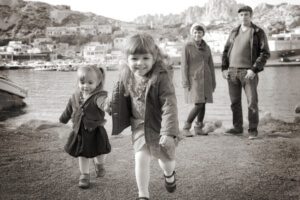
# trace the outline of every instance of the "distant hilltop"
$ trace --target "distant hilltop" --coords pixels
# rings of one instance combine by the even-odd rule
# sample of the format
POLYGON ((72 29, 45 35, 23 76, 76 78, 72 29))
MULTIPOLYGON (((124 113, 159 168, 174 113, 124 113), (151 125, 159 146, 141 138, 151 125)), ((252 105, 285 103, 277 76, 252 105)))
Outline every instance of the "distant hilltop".
MULTIPOLYGON (((89 12, 87 13, 76 11, 72 11, 70 6, 66 5, 51 5, 46 3, 17 0, 0 0, 0 40, 7 39, 44 37, 45 33, 46 27, 61 26, 76 26, 83 23, 109 24, 113 26, 118 25, 121 21, 109 18, 89 12)), ((204 7, 194 6, 187 9, 180 14, 160 15, 146 15, 138 17, 134 20, 134 23, 141 24, 151 27, 181 28, 186 26, 195 22, 201 22, 207 25, 211 29, 215 29, 227 32, 236 25, 237 9, 242 5, 233 0, 208 0, 204 7)), ((287 31, 296 27, 300 26, 300 5, 292 5, 285 3, 277 5, 272 5, 263 3, 254 8, 254 22, 267 30, 268 33, 277 33, 281 31, 287 31)), ((158 30, 164 31, 162 28, 158 30)))

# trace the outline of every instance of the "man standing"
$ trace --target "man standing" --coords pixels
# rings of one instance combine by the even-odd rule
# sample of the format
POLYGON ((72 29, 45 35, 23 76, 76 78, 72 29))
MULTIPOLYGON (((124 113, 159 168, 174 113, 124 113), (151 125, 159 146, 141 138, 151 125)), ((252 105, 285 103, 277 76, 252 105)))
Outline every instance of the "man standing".
POLYGON ((257 91, 258 79, 258 73, 263 70, 265 64, 270 55, 267 38, 265 32, 259 27, 251 22, 253 12, 251 7, 247 6, 243 6, 238 11, 238 16, 241 22, 239 26, 233 29, 230 34, 223 51, 222 60, 222 73, 224 78, 228 80, 229 93, 231 102, 231 107, 233 115, 233 127, 225 132, 227 134, 237 135, 243 133, 243 119, 241 98, 242 94, 242 87, 244 90, 247 98, 248 106, 248 116, 249 126, 248 131, 249 135, 249 139, 255 139, 258 134, 257 127, 259 122, 258 97, 257 91))

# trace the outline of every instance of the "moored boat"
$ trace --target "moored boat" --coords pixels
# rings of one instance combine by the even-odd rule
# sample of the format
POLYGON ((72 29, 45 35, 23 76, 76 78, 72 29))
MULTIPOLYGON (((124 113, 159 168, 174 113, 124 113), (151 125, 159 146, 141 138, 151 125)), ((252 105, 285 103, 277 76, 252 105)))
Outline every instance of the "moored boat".
POLYGON ((26 105, 23 101, 24 98, 27 97, 27 91, 10 80, 4 77, 0 76, 0 111, 5 110, 7 110, 13 108, 18 108, 22 107, 26 105))

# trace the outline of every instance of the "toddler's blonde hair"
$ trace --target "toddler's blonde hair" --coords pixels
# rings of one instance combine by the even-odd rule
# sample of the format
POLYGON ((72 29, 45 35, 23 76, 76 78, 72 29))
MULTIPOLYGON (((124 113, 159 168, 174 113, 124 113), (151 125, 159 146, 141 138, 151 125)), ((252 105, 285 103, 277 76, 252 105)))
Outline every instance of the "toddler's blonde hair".
MULTIPOLYGON (((80 67, 79 67, 77 71, 77 72, 81 71, 87 73, 95 73, 98 81, 99 81, 99 84, 97 85, 97 89, 101 89, 102 90, 104 86, 105 78, 105 73, 103 68, 99 67, 96 66, 98 65, 85 65, 80 67)), ((79 80, 81 78, 78 78, 78 82, 79 80)))

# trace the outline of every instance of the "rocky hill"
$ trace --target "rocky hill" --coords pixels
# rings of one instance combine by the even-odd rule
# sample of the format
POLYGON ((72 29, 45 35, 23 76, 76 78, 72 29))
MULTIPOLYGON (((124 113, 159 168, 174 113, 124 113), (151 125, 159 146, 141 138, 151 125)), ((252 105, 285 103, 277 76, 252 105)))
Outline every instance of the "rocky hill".
MULTIPOLYGON (((114 24, 121 21, 108 18, 91 13, 84 13, 71 10, 70 6, 64 5, 60 5, 56 6, 45 3, 19 0, 0 0, 0 40, 6 39, 19 38, 43 37, 47 26, 59 26, 78 25, 83 22, 95 22, 99 24, 114 24)), ((146 15, 138 17, 134 20, 135 23, 149 25, 163 25, 170 28, 179 27, 197 22, 201 22, 208 25, 210 29, 229 30, 237 24, 237 10, 241 5, 234 0, 210 0, 202 7, 196 6, 188 8, 181 13, 165 15, 146 15)), ((300 26, 300 5, 292 5, 284 3, 277 5, 271 5, 263 3, 257 6, 254 11, 253 21, 267 30, 271 33, 289 29, 300 26)))
MULTIPOLYGON (((210 0, 202 7, 196 6, 190 7, 181 13, 180 14, 169 16, 171 15, 148 15, 137 17, 133 22, 139 23, 143 23, 159 25, 180 24, 190 24, 196 22, 201 22, 210 26, 221 25, 232 27, 237 23, 237 11, 241 4, 239 4, 234 0, 210 0)), ((300 5, 292 5, 284 3, 277 5, 273 5, 262 3, 254 8, 254 12, 253 21, 268 30, 273 31, 273 29, 284 28, 289 29, 294 28, 300 25, 300 5)))
POLYGON ((19 0, 0 0, 0 39, 15 38, 26 38, 34 36, 44 35, 44 31, 47 26, 59 26, 79 24, 86 21, 92 22, 96 22, 100 24, 110 23, 112 24, 117 21, 112 19, 90 13, 84 13, 70 10, 70 6, 63 5, 55 6, 46 3, 38 2, 34 2, 19 0))

